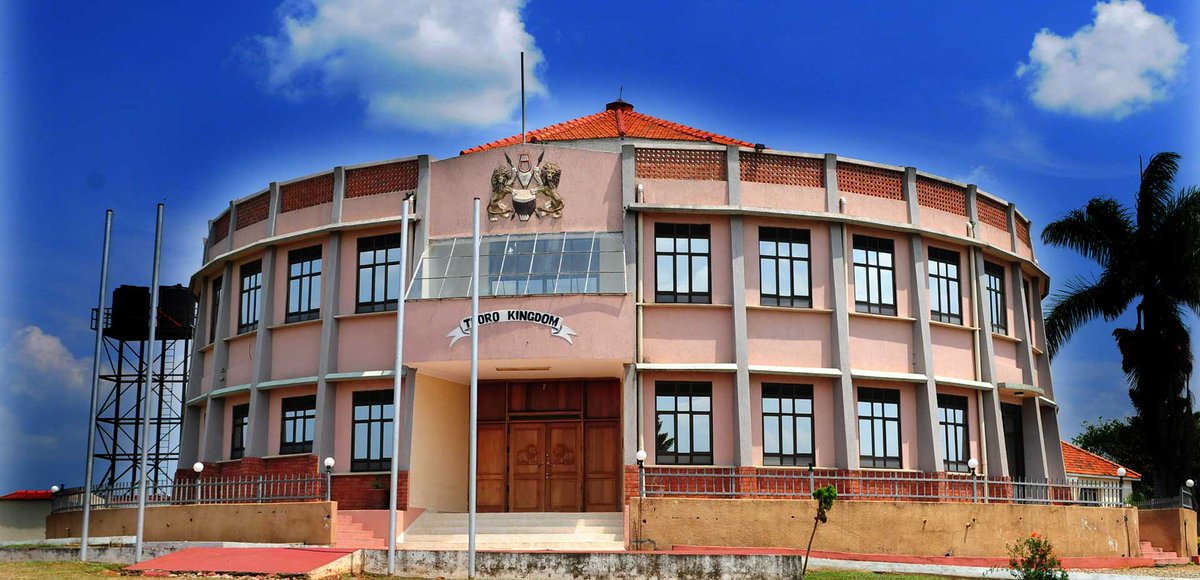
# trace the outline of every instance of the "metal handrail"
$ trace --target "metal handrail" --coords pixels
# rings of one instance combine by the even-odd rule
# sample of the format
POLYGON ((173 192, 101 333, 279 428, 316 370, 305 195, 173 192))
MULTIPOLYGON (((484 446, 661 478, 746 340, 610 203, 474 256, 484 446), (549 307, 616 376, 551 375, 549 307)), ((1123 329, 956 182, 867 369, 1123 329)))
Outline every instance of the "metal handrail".
MULTIPOLYGON (((265 503, 324 500, 327 496, 328 479, 325 475, 309 474, 286 474, 231 477, 197 478, 180 477, 173 480, 147 482, 145 505, 154 506, 204 504, 265 503)), ((106 509, 134 507, 138 505, 139 485, 136 481, 92 488, 91 509, 106 509)), ((52 497, 51 513, 83 510, 84 489, 78 487, 61 490, 52 497)))

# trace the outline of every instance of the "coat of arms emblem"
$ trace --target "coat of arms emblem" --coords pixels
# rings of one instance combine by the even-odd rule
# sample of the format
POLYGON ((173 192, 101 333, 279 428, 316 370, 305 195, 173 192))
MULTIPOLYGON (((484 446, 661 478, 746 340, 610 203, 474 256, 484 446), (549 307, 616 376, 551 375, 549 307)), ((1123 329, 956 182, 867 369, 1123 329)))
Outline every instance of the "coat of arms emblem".
POLYGON ((516 217, 522 221, 528 221, 530 217, 535 215, 540 219, 548 216, 556 219, 561 218, 565 204, 556 191, 560 180, 561 170, 557 164, 551 162, 543 163, 544 151, 538 158, 536 163, 531 161, 529 154, 521 152, 515 165, 506 152, 504 157, 508 166, 502 165, 494 170, 491 177, 492 192, 487 209, 489 221, 496 221, 502 218, 512 219, 516 217), (511 197, 512 208, 505 204, 506 197, 511 197))

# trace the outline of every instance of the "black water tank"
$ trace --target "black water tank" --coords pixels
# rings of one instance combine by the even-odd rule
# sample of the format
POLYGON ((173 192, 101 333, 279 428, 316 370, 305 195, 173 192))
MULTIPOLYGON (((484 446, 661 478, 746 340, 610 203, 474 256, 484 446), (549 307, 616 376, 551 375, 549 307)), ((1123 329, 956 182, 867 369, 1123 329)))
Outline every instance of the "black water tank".
MULTIPOLYGON (((113 291, 113 296, 110 322, 105 331, 105 335, 119 340, 130 341, 146 340, 148 336, 150 301, 149 287, 121 285, 113 291)), ((195 301, 188 289, 180 285, 159 287, 159 313, 157 323, 156 338, 160 340, 180 340, 192 338, 195 316, 195 301)))

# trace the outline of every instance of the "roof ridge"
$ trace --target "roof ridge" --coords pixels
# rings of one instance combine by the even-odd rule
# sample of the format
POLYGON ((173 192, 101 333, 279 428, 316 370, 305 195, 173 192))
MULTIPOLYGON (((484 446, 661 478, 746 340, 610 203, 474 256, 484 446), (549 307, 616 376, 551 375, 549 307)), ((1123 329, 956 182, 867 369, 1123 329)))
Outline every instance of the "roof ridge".
POLYGON ((676 130, 680 132, 707 140, 716 141, 718 138, 741 146, 752 147, 751 143, 729 137, 716 133, 707 131, 690 126, 681 124, 643 113, 635 111, 630 111, 631 114, 639 115, 650 122, 676 130))

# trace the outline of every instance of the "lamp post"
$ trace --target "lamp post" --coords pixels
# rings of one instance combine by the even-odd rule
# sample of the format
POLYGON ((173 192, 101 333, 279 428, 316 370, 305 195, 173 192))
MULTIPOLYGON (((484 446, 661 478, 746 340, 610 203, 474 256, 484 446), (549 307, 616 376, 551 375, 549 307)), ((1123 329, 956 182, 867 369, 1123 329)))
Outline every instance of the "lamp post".
POLYGON ((196 475, 196 491, 195 500, 198 505, 201 501, 201 474, 204 469, 204 464, 198 461, 193 464, 192 468, 196 475))
POLYGON ((1185 482, 1187 499, 1188 501, 1186 507, 1192 509, 1194 504, 1193 499, 1194 496, 1192 488, 1193 488, 1195 483, 1194 480, 1189 478, 1185 482))
POLYGON ((1119 479, 1119 501, 1122 506, 1124 503, 1124 479, 1127 474, 1127 470, 1123 467, 1118 467, 1116 473, 1119 479))
POLYGON ((57 485, 53 485, 49 488, 52 494, 57 494, 61 489, 61 487, 57 485))
POLYGON ((978 460, 972 457, 968 460, 967 464, 969 468, 972 481, 972 495, 974 503, 978 503, 977 476, 978 460))
POLYGON ((636 458, 639 476, 639 497, 644 497, 645 486, 644 473, 644 463, 647 457, 646 451, 639 449, 636 453, 636 458))
POLYGON ((326 478, 325 501, 331 501, 331 478, 332 470, 335 464, 335 459, 332 457, 326 457, 323 462, 326 472, 326 478))

